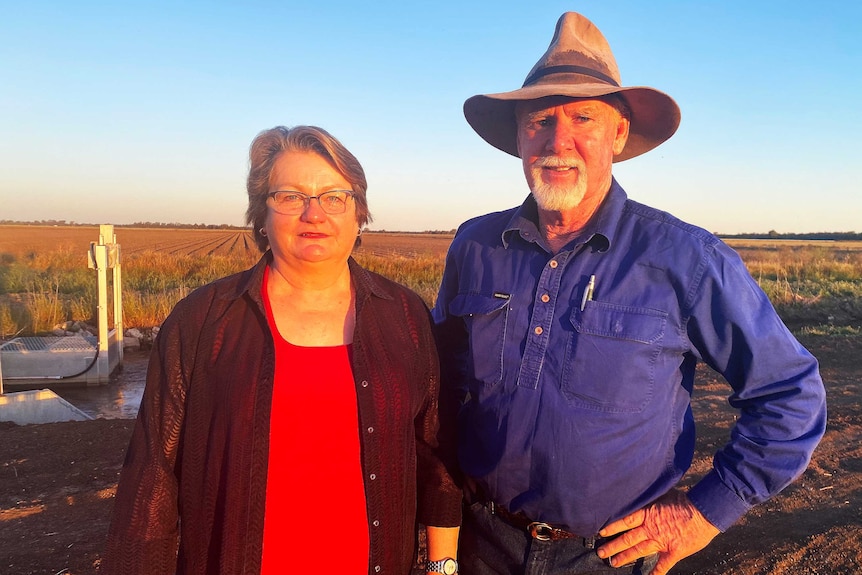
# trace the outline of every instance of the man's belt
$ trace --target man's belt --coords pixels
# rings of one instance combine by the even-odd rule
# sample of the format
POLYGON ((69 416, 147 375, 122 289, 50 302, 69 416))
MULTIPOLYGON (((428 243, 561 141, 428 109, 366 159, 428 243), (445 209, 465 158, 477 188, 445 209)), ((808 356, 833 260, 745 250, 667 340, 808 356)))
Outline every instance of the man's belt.
POLYGON ((595 548, 596 541, 595 537, 584 537, 544 522, 534 521, 527 517, 522 512, 512 513, 502 505, 498 505, 492 502, 487 502, 485 505, 491 512, 512 526, 525 531, 533 538, 540 541, 555 541, 573 539, 581 539, 583 544, 587 549, 591 549, 595 548))

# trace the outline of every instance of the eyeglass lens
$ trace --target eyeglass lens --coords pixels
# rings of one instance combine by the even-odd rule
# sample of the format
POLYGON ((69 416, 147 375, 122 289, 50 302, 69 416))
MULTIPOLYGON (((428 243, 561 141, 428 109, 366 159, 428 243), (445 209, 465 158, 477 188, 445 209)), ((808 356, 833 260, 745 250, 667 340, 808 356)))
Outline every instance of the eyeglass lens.
POLYGON ((333 190, 314 196, 310 196, 301 192, 287 191, 281 191, 271 192, 269 195, 272 199, 273 208, 280 213, 291 214, 300 213, 307 209, 309 202, 313 199, 317 200, 322 210, 327 213, 333 214, 344 213, 346 210, 348 197, 352 196, 351 192, 344 190, 333 190))

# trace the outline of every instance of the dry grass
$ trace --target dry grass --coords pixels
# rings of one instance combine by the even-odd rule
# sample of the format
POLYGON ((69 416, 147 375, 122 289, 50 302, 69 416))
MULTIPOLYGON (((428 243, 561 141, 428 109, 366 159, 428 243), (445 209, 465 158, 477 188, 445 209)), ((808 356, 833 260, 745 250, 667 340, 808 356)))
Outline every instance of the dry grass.
MULTIPOLYGON (((48 330, 56 323, 68 320, 95 323, 95 273, 85 267, 90 243, 99 237, 97 227, 0 226, 0 338, 19 333, 40 333, 48 330)), ((248 230, 147 229, 116 227, 115 232, 121 250, 124 296, 124 326, 145 328, 159 325, 175 303, 191 290, 210 281, 249 267, 260 257, 248 230)), ((825 242, 782 240, 734 240, 727 242, 738 251, 787 324, 798 327, 802 325, 848 326, 857 330, 862 322, 862 242, 825 242)), ((363 266, 413 288, 429 305, 433 305, 451 238, 451 234, 366 233, 354 255, 363 266)))

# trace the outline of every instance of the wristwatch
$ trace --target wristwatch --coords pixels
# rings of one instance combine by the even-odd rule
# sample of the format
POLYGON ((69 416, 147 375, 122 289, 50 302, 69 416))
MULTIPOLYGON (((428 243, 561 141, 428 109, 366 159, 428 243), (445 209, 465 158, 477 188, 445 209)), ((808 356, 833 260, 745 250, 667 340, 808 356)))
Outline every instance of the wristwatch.
POLYGON ((444 575, 454 575, 458 573, 458 563, 454 558, 447 557, 440 560, 434 561, 427 561, 426 566, 426 571, 440 573, 444 575))

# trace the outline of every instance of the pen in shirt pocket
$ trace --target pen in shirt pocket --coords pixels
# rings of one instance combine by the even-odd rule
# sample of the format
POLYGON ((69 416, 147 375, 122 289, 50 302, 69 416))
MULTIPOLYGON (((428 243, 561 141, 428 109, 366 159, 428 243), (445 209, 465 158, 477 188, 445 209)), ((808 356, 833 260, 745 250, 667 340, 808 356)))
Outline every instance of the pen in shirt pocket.
POLYGON ((588 282, 583 294, 580 310, 584 311, 587 301, 591 301, 593 298, 593 294, 595 286, 596 275, 591 275, 588 282))

